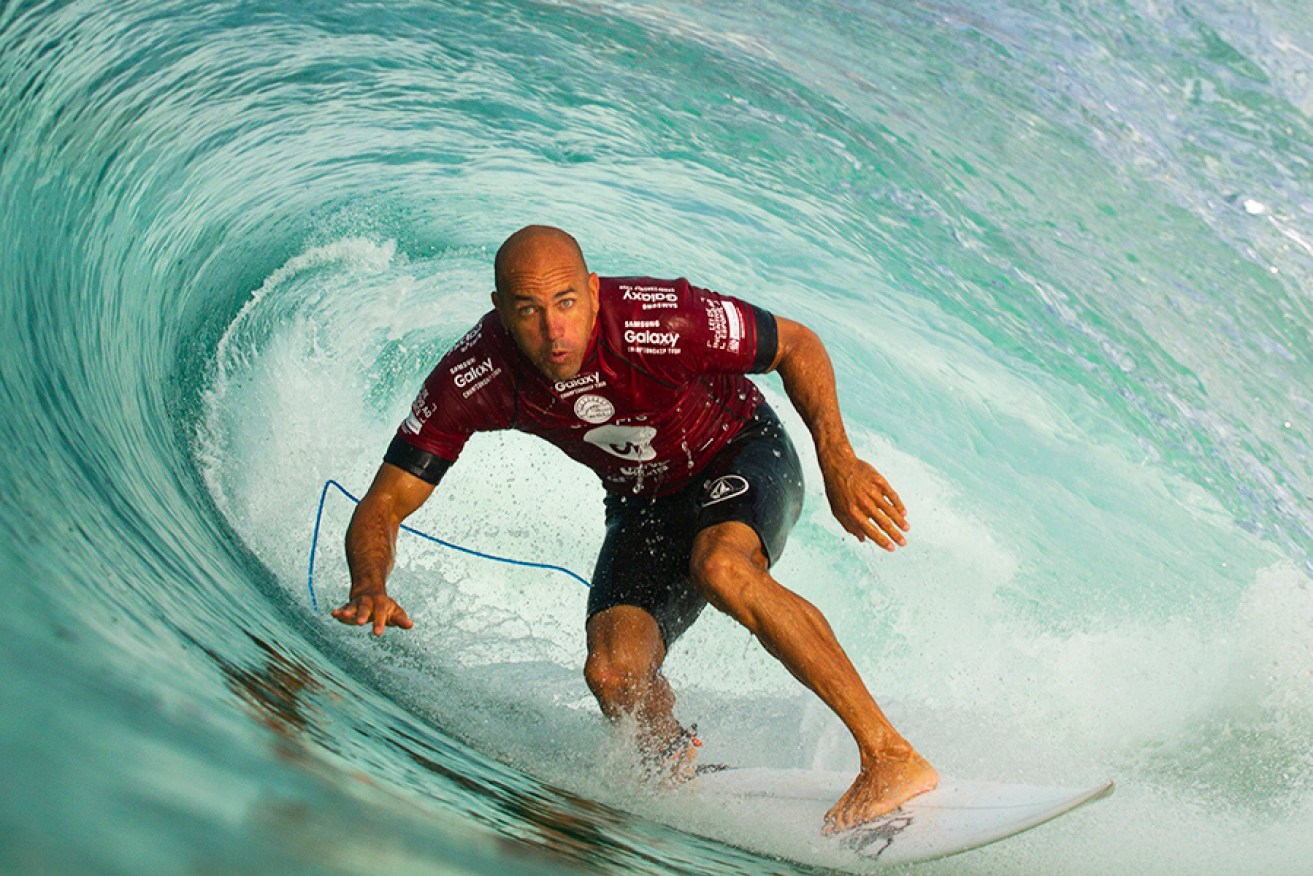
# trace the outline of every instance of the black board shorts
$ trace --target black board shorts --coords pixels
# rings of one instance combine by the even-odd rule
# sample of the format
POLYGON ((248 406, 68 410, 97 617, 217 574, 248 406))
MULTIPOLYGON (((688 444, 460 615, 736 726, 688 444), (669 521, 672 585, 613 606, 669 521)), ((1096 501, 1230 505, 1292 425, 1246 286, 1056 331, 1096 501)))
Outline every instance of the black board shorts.
POLYGON ((607 531, 593 575, 586 616, 620 605, 636 606, 654 616, 667 648, 689 628, 707 603, 690 579, 690 564, 694 539, 701 530, 730 520, 744 523, 756 530, 769 564, 776 562, 801 511, 804 482, 796 450, 774 412, 763 400, 746 426, 689 484, 676 493, 657 497, 608 494, 605 499, 607 531))

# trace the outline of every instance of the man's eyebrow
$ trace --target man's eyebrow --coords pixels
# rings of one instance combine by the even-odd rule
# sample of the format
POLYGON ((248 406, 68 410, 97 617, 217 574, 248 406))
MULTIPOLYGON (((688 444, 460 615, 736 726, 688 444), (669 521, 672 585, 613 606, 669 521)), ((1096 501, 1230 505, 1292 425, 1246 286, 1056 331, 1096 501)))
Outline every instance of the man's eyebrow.
MULTIPOLYGON (((569 295, 577 294, 577 291, 572 284, 552 294, 553 300, 569 295)), ((517 293, 512 295, 512 300, 517 301, 534 301, 535 297, 525 293, 517 293)))

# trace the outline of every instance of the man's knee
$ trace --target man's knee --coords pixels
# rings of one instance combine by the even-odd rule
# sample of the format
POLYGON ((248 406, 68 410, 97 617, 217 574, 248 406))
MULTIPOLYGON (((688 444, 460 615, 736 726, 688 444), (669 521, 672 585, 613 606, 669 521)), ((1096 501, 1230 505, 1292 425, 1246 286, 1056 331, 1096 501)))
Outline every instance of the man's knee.
POLYGON ((694 584, 710 604, 753 629, 755 619, 754 607, 773 582, 769 577, 766 558, 755 531, 744 524, 723 524, 700 532, 695 541, 690 570, 694 584))
POLYGON ((589 623, 589 650, 584 669, 586 682, 595 695, 606 700, 624 699, 631 691, 640 689, 651 682, 659 670, 664 653, 664 647, 655 621, 642 610, 626 606, 621 606, 596 615, 589 623))
POLYGON ((587 684, 596 695, 609 699, 616 699, 627 691, 650 683, 658 668, 651 659, 628 651, 612 652, 595 651, 589 654, 585 662, 584 673, 587 684))

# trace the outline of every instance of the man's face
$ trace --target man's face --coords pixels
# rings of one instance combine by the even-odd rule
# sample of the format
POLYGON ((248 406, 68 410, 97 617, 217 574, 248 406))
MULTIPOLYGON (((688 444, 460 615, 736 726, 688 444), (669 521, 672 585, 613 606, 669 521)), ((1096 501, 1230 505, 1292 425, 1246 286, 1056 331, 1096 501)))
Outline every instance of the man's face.
POLYGON ((599 286, 598 275, 586 272, 584 264, 565 247, 543 246, 522 254, 507 268, 503 291, 493 294, 493 301, 501 321, 510 332, 520 349, 541 373, 555 381, 573 378, 580 372, 597 313, 599 286))

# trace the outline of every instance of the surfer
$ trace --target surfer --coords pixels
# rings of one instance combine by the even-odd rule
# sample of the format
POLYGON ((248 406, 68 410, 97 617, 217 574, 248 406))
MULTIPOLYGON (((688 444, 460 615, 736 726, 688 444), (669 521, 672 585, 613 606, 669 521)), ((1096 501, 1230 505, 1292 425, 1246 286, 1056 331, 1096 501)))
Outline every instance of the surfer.
POLYGON ((803 325, 679 280, 601 277, 589 271, 575 238, 556 228, 529 225, 509 237, 496 254, 493 307, 434 368, 391 443, 372 485, 355 510, 345 539, 351 582, 349 600, 332 614, 345 624, 410 629, 414 623, 385 589, 400 523, 428 498, 473 432, 513 428, 541 436, 599 474, 605 488, 606 535, 593 575, 587 613, 585 678, 603 713, 613 720, 634 718, 643 760, 677 773, 690 770, 698 740, 674 718, 675 696, 661 670, 668 649, 709 603, 741 623, 800 681, 830 707, 852 734, 860 754, 860 776, 826 815, 824 829, 832 834, 868 821, 935 787, 939 775, 889 723, 818 610, 769 574, 802 507, 802 475, 797 455, 779 420, 746 374, 778 371, 790 400, 812 434, 832 511, 846 531, 890 551, 906 543, 906 509, 884 477, 854 453, 841 420, 831 362, 819 338, 803 325))

